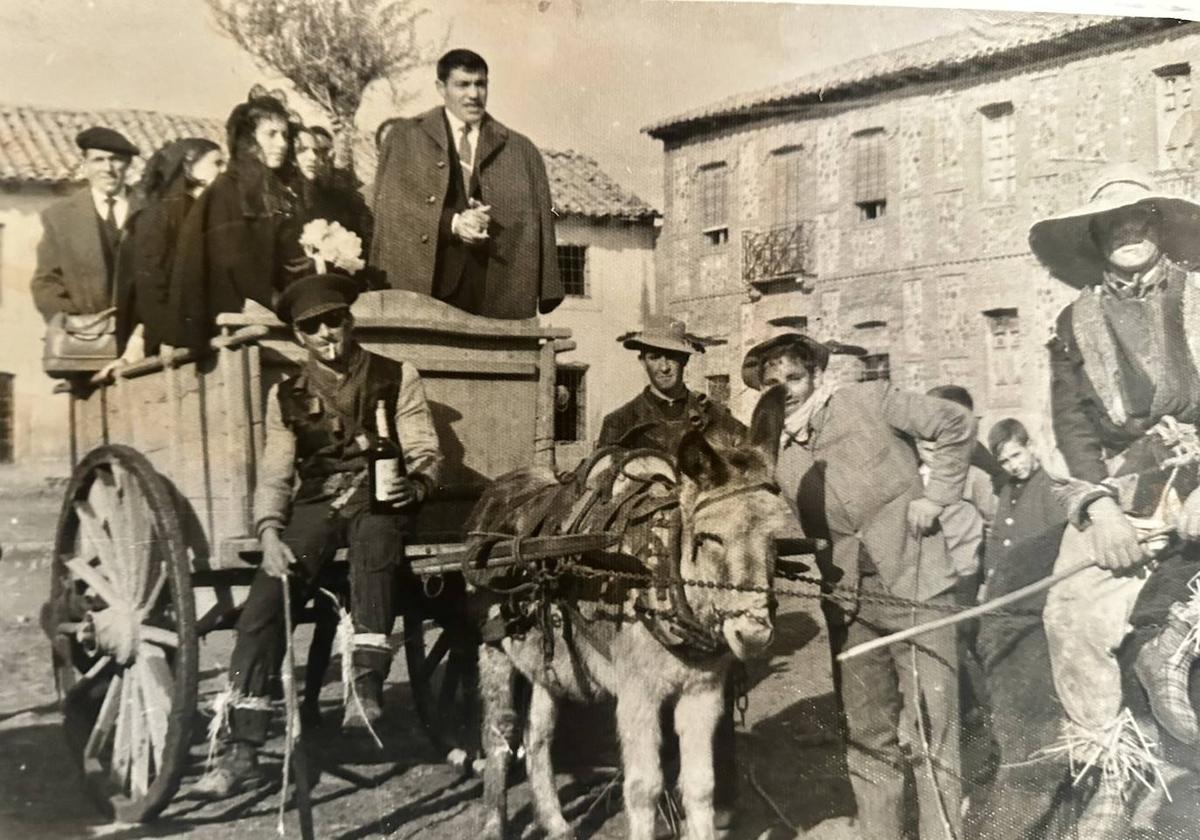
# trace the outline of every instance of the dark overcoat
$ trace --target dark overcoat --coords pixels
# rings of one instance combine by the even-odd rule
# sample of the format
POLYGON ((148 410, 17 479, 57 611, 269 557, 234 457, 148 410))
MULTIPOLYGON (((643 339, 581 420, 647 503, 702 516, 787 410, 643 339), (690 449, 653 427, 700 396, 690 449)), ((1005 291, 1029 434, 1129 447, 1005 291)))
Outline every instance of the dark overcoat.
POLYGON ((216 333, 215 318, 221 312, 240 312, 248 298, 271 308, 276 293, 293 280, 311 270, 311 264, 299 243, 300 221, 296 197, 273 172, 254 159, 238 159, 205 190, 183 222, 178 241, 169 292, 167 326, 162 338, 167 344, 201 350, 216 333))
POLYGON ((633 399, 606 415, 603 421, 598 441, 600 447, 618 445, 628 448, 652 448, 674 457, 684 434, 693 428, 692 417, 699 418, 711 442, 733 447, 745 439, 748 430, 725 407, 709 400, 697 392, 689 391, 686 397, 670 403, 652 394, 648 386, 633 399))
MULTIPOLYGON (((481 308, 474 314, 507 319, 526 318, 551 311, 564 297, 559 275, 550 190, 543 159, 531 141, 488 116, 481 125, 475 172, 480 199, 491 208, 490 241, 486 244, 487 266, 481 308)), ((386 274, 386 286, 429 294, 433 292, 439 237, 449 235, 449 223, 443 217, 451 179, 452 161, 443 108, 437 107, 415 117, 395 120, 383 141, 375 185, 375 229, 370 262, 375 269, 386 274)))

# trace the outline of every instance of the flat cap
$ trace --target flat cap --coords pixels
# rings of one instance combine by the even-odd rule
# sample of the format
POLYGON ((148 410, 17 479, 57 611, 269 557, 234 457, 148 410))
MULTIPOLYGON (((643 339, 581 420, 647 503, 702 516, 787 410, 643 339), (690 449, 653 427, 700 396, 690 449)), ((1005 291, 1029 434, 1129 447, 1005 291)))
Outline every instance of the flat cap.
POLYGON ((132 157, 140 154, 140 150, 118 131, 104 126, 92 126, 78 133, 76 137, 76 144, 82 150, 97 149, 132 157))

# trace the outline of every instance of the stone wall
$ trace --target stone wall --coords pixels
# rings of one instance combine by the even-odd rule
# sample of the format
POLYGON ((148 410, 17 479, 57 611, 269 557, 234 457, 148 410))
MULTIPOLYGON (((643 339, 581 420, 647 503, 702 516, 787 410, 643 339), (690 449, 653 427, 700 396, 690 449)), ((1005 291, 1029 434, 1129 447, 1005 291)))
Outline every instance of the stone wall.
MULTIPOLYGON (((665 219, 657 250, 660 301, 672 311, 687 311, 693 330, 728 336, 731 347, 746 348, 768 318, 784 314, 807 316, 813 334, 861 345, 869 337, 870 351, 890 353, 892 380, 915 389, 953 381, 972 389, 985 429, 1002 416, 1019 416, 1046 437, 1049 390, 1045 349, 1055 315, 1075 294, 1045 272, 1027 250, 1027 231, 1035 220, 1080 204, 1091 178, 1106 164, 1132 160, 1178 190, 1192 187, 1192 173, 1159 172, 1156 67, 1191 61, 1194 77, 1200 76, 1200 26, 1184 26, 1170 32, 1102 46, 1069 60, 1023 66, 955 82, 918 84, 867 99, 813 107, 791 117, 777 117, 672 142, 665 151, 665 219), (816 274, 803 288, 754 290, 741 281, 742 232, 769 229, 772 167, 765 164, 773 149, 800 145, 812 168, 812 192, 802 197, 803 215, 815 225, 816 274), (1011 102, 1017 179, 1011 201, 989 202, 983 187, 983 107, 1011 102), (883 128, 887 152, 886 215, 863 222, 854 203, 854 133, 883 128), (729 242, 714 245, 701 232, 687 209, 698 167, 721 161, 730 168, 729 242), (989 373, 989 310, 1016 308, 1020 319, 1020 386, 995 386, 989 373)), ((756 397, 740 386, 737 353, 728 357, 735 406, 747 416, 756 397)))

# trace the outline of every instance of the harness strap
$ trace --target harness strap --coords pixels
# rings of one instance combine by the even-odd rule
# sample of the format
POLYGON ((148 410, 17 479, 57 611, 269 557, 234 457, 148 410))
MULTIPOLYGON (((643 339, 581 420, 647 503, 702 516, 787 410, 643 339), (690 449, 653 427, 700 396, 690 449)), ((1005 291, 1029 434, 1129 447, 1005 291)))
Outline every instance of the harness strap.
POLYGON ((766 490, 776 495, 781 491, 776 483, 767 481, 737 486, 711 496, 700 499, 694 507, 693 512, 698 512, 708 506, 735 496, 766 490))

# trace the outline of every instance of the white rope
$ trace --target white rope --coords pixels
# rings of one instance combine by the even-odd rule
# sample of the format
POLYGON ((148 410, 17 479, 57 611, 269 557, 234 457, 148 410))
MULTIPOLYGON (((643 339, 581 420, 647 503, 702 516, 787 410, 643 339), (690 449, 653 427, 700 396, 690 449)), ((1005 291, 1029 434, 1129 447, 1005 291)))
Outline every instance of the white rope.
POLYGON ((205 767, 205 773, 210 772, 214 765, 220 741, 221 732, 227 727, 230 711, 238 694, 227 681, 225 688, 213 697, 210 706, 213 717, 209 722, 207 731, 208 743, 205 767))
POLYGON ((383 751, 383 744, 367 718, 355 685, 353 659, 355 629, 352 617, 343 607, 335 594, 322 587, 319 591, 331 600, 338 614, 337 640, 336 644, 341 661, 342 703, 344 710, 352 707, 356 708, 377 748, 383 751))
POLYGON ((285 836, 284 816, 287 799, 293 747, 300 734, 301 730, 295 687, 292 614, 289 581, 287 577, 279 579, 283 590, 285 633, 285 659, 281 677, 286 709, 285 744, 282 772, 282 779, 276 829, 277 834, 281 837, 285 836))

